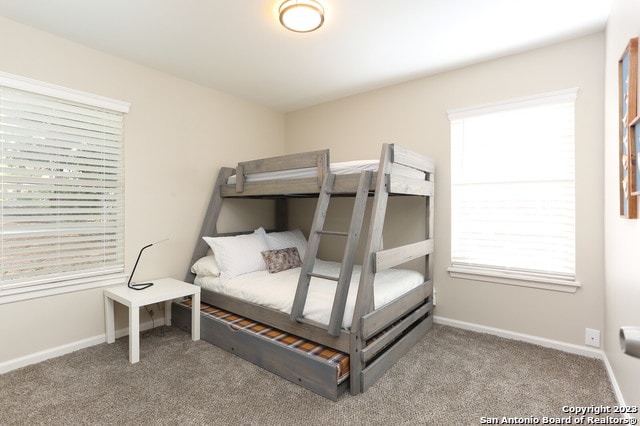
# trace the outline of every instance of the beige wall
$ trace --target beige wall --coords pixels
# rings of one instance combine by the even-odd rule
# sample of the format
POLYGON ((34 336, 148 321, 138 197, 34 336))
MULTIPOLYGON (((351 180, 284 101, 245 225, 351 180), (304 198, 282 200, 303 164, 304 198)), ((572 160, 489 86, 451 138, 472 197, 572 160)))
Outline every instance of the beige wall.
MULTIPOLYGON (((603 210, 602 136, 604 60, 604 33, 587 37, 378 90, 286 114, 285 144, 287 153, 329 147, 333 162, 378 157, 381 142, 394 142, 432 157, 436 163, 435 287, 437 291, 436 316, 584 346, 585 327, 603 330, 604 267, 603 262, 603 210), (583 286, 574 294, 449 278, 446 270, 450 261, 450 134, 447 110, 565 89, 578 87, 576 127, 577 185, 577 277, 583 286)), ((422 207, 418 205, 410 205, 416 216, 403 219, 404 224, 385 236, 385 244, 398 231, 409 238, 421 224, 422 207)), ((306 223, 300 216, 292 215, 294 224, 306 223)), ((505 158, 505 162, 527 160, 505 158)), ((329 256, 333 249, 327 249, 324 254, 329 256)))
MULTIPOLYGON (((126 270, 130 271, 139 249, 144 244, 166 238, 171 240, 146 251, 136 276, 137 280, 163 276, 184 277, 219 167, 250 158, 283 154, 284 118, 282 114, 241 100, 102 53, 7 20, 0 17, 0 71, 130 102, 132 107, 125 120, 125 242, 126 270)), ((0 305, 0 324, 1 330, 0 363, 37 352, 99 336, 104 333, 102 290, 96 289, 22 302, 0 305)), ((222 213, 222 227, 233 228, 237 222, 248 228, 260 222, 258 212, 231 205, 222 213)), ((126 326, 126 313, 119 309, 117 315, 120 326, 126 326)))
POLYGON ((640 359, 635 359, 621 353, 618 336, 620 326, 640 326, 640 219, 632 220, 620 218, 618 214, 619 208, 618 183, 618 74, 617 63, 631 37, 640 37, 640 3, 636 0, 615 0, 607 28, 605 97, 604 182, 605 201, 604 205, 605 237, 605 352, 614 372, 625 401, 628 405, 640 406, 640 359))

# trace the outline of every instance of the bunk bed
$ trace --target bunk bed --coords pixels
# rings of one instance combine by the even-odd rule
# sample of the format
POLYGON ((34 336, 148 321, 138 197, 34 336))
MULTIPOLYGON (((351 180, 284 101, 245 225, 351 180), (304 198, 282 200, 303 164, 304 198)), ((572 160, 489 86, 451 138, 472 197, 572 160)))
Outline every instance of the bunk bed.
MULTIPOLYGON (((239 276, 215 277, 209 282, 192 267, 187 273, 186 281, 201 285, 201 338, 334 401, 347 389, 354 395, 365 391, 417 342, 425 335, 432 325, 433 293, 434 163, 431 159, 396 145, 383 144, 379 161, 330 164, 328 149, 243 162, 234 168, 224 167, 220 170, 190 265, 201 263, 224 253, 215 250, 213 257, 209 248, 218 248, 209 237, 217 241, 246 237, 247 241, 265 240, 268 250, 270 236, 286 236, 296 249, 286 248, 294 261, 284 271, 272 274, 265 270, 241 271, 239 276), (277 232, 267 233, 261 228, 250 234, 230 236, 217 233, 217 221, 224 200, 232 198, 268 198, 276 200, 277 232), (389 195, 407 195, 423 197, 426 203, 425 236, 418 241, 388 249, 382 247, 382 234, 389 195), (317 197, 316 209, 307 242, 299 232, 287 231, 287 199, 296 197, 317 197), (323 229, 331 196, 355 196, 348 232, 323 229), (321 236, 340 235, 346 239, 342 263, 317 260, 321 236), (268 288, 265 293, 279 293, 268 285, 269 280, 273 285, 286 286, 284 301, 270 302, 246 292, 268 288), (395 267, 418 258, 425 258, 424 274, 395 267), (368 233, 362 232, 367 200, 373 196, 368 233), (324 298, 325 312, 320 317, 311 315, 316 298, 324 298), (356 253, 360 236, 366 239, 363 258, 356 262, 356 253), (317 296, 320 287, 330 295, 317 296), (410 277, 408 285, 403 282, 405 275, 410 277)), ((173 325, 189 330, 192 307, 188 301, 173 302, 173 325)), ((280 247, 263 252, 281 255, 280 247)))

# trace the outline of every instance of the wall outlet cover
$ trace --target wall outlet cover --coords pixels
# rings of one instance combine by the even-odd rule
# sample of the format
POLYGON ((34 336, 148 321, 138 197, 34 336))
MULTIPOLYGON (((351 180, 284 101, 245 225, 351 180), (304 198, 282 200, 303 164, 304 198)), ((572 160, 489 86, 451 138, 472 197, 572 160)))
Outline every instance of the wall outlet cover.
POLYGON ((589 346, 598 347, 599 349, 600 345, 600 331, 598 330, 586 328, 585 331, 585 344, 589 346))

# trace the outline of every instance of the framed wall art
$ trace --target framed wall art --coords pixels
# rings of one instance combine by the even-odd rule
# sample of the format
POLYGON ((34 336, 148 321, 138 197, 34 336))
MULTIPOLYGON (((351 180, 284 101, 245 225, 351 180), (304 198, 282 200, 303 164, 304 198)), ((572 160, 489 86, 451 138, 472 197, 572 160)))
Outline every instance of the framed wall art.
POLYGON ((630 170, 631 195, 636 197, 640 195, 640 163, 638 160, 640 157, 640 115, 630 122, 629 129, 628 128, 629 136, 630 163, 629 172, 630 170))
POLYGON ((619 90, 619 176, 620 198, 620 216, 627 218, 637 218, 637 195, 634 195, 636 185, 635 178, 635 171, 636 165, 632 163, 635 156, 634 141, 631 140, 631 124, 636 119, 637 113, 638 56, 638 38, 633 38, 629 42, 618 64, 619 90))

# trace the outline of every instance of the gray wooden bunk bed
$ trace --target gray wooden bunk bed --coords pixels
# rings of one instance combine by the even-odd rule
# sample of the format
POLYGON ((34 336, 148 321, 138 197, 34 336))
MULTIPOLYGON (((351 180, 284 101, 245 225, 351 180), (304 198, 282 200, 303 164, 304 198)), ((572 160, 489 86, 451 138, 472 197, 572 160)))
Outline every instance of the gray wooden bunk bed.
MULTIPOLYGON (((201 231, 200 237, 217 235, 217 221, 224 200, 230 198, 276 198, 277 228, 286 229, 288 197, 318 197, 317 204, 291 310, 286 313, 203 288, 201 296, 203 307, 209 305, 315 343, 348 356, 348 379, 337 383, 335 370, 307 354, 295 352, 287 346, 273 344, 260 336, 244 333, 242 328, 218 322, 203 309, 201 319, 202 338, 334 401, 346 388, 354 395, 365 391, 417 342, 425 335, 432 325, 433 294, 432 273, 433 268, 434 190, 434 163, 431 159, 396 145, 384 143, 377 170, 346 174, 333 174, 330 166, 328 149, 238 163, 236 168, 224 167, 220 170, 201 231), (382 248, 382 234, 389 195, 407 195, 423 197, 426 203, 426 235, 420 241, 388 249, 382 248), (425 273, 419 285, 383 306, 374 307, 374 279, 380 272, 421 257, 425 258, 425 273), (303 317, 310 280, 314 277, 336 281, 336 289, 328 324, 320 324, 303 317), (342 235, 347 239, 339 275, 331 277, 316 274, 313 269, 322 235, 342 235), (345 233, 323 229, 331 196, 351 196, 355 198, 349 229, 345 233), (352 273, 356 263, 362 265, 351 325, 347 328, 341 327, 352 273), (313 167, 313 176, 286 179, 250 181, 247 177, 255 174, 313 167), (372 195, 373 199, 368 233, 361 232, 367 199, 372 195), (366 240, 363 259, 356 262, 357 245, 361 234, 366 240), (397 166, 418 171, 418 178, 396 173, 397 166), (227 183, 234 174, 236 183, 227 183)), ((173 306, 173 324, 187 330, 190 326, 190 306, 176 301, 173 306)), ((199 237, 190 264, 207 255, 208 245, 199 237)), ((194 282, 194 275, 190 269, 185 280, 194 282)))

